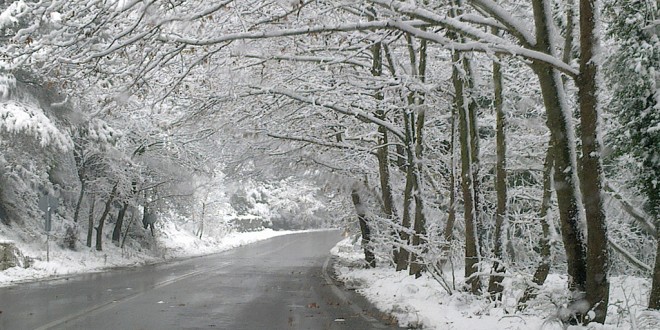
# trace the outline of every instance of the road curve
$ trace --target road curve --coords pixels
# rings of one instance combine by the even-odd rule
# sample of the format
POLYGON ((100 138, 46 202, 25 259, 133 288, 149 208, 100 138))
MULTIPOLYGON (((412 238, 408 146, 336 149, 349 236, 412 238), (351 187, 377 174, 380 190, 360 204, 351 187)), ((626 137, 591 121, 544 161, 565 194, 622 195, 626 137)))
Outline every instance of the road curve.
POLYGON ((281 236, 213 255, 136 268, 89 274, 60 279, 21 284, 13 287, 0 288, 0 329, 99 329, 233 329, 372 329, 395 328, 381 322, 361 306, 367 304, 352 293, 335 286, 323 267, 328 264, 330 248, 341 239, 339 231, 322 231, 281 236))

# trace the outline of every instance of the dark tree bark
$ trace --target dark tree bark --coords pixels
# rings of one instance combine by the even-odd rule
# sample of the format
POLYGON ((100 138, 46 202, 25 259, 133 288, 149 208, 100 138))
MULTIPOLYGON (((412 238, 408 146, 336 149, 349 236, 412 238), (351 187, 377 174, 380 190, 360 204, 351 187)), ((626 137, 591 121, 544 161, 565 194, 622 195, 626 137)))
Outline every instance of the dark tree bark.
MULTIPOLYGON (((425 118, 423 107, 424 97, 421 93, 410 92, 407 97, 408 106, 404 114, 404 129, 405 139, 404 143, 406 155, 406 184, 404 192, 404 207, 402 225, 406 230, 410 228, 413 215, 414 221, 412 241, 413 246, 419 246, 423 244, 426 222, 423 209, 424 205, 420 190, 421 184, 421 166, 420 159, 422 155, 424 116, 425 118), (412 209, 413 201, 415 209, 412 209)), ((419 63, 413 43, 412 35, 406 33, 410 66, 413 74, 424 82, 424 77, 419 73, 426 73, 426 62, 425 55, 426 43, 421 44, 424 46, 420 49, 420 56, 425 58, 419 63)), ((416 255, 402 248, 399 252, 397 262, 397 270, 403 270, 411 266, 409 274, 419 276, 423 268, 416 255)), ((400 236, 403 244, 409 245, 411 238, 408 233, 402 230, 400 236)))
MULTIPOLYGON (((580 217, 578 209, 578 182, 576 182, 576 170, 577 164, 574 145, 570 138, 573 134, 570 122, 572 118, 567 114, 562 81, 557 70, 543 63, 534 63, 532 67, 539 79, 542 94, 547 115, 547 125, 551 133, 552 144, 554 151, 554 162, 555 166, 554 179, 560 218, 562 239, 566 253, 569 279, 569 288, 575 292, 584 292, 586 288, 586 254, 583 234, 580 228, 580 217)), ((537 40, 537 50, 553 55, 553 46, 550 39, 551 13, 546 12, 545 0, 532 0, 537 40)))
POLYGON ((591 309, 596 314, 590 321, 604 323, 606 318, 609 296, 609 260, 606 217, 603 203, 601 146, 599 140, 599 119, 597 77, 599 68, 595 57, 594 50, 599 44, 596 27, 595 16, 597 11, 595 0, 580 0, 580 59, 580 73, 577 80, 581 127, 582 131, 582 163, 581 180, 582 197, 587 223, 587 247, 586 264, 587 268, 586 287, 586 297, 591 309))
MULTIPOLYGON (((401 226, 405 229, 399 231, 400 244, 404 245, 408 245, 410 241, 410 235, 406 230, 410 229, 411 223, 411 210, 413 199, 413 192, 415 179, 414 176, 414 167, 408 163, 406 171, 406 182, 404 190, 403 213, 401 226)), ((398 252, 396 264, 396 270, 399 271, 408 269, 410 254, 406 248, 402 247, 398 252)), ((404 124, 405 122, 406 145, 409 146, 413 143, 408 140, 413 138, 411 131, 410 122, 414 120, 414 115, 408 109, 405 115, 404 124)), ((408 148, 407 149, 408 158, 412 163, 412 151, 408 148)))
POLYGON ((457 198, 456 177, 456 152, 457 154, 456 145, 456 114, 457 110, 455 106, 451 110, 451 130, 450 147, 451 153, 450 162, 449 195, 450 200, 448 210, 448 215, 443 234, 446 245, 443 247, 443 251, 447 258, 451 247, 451 243, 454 237, 453 232, 456 216, 456 202, 457 198))
MULTIPOLYGON (((388 130, 383 126, 378 126, 378 147, 376 154, 378 162, 381 196, 383 203, 383 211, 388 219, 392 221, 397 221, 396 210, 394 206, 394 201, 391 184, 389 141, 388 130)), ((383 64, 382 43, 378 42, 371 47, 372 59, 372 65, 371 72, 374 77, 378 77, 382 76, 383 70, 383 64)), ((387 120, 386 112, 379 108, 375 111, 375 115, 378 119, 387 120)), ((384 98, 382 91, 378 90, 373 97, 379 102, 378 107, 384 98)), ((398 247, 393 247, 393 259, 396 263, 398 251, 398 247)), ((395 236, 398 234, 394 231, 391 235, 395 236)), ((369 19, 375 19, 375 14, 369 19)))
MULTIPOLYGON (((507 214, 507 182, 506 159, 506 116, 503 106, 503 93, 501 65, 495 61, 493 65, 494 99, 494 104, 496 115, 496 152, 497 156, 496 165, 496 178, 495 183, 497 198, 497 203, 493 253, 495 260, 492 267, 493 275, 491 275, 488 287, 489 294, 497 300, 501 300, 501 294, 503 290, 502 282, 504 278, 502 274, 506 271, 501 262, 503 255, 503 229, 507 214)), ((495 29, 494 34, 499 33, 495 29)))
POLYGON ((132 212, 130 220, 124 231, 123 235, 121 239, 121 243, 120 247, 123 248, 124 248, 125 244, 128 234, 128 232, 132 225, 136 217, 136 216, 135 212, 132 212))
MULTIPOLYGON (((452 81, 454 88, 453 108, 458 117, 458 130, 461 153, 461 187, 463 199, 465 227, 465 278, 471 292, 477 294, 482 290, 477 267, 480 261, 480 245, 478 219, 478 187, 477 178, 479 169, 478 156, 479 151, 476 118, 476 105, 469 94, 473 86, 470 76, 472 72, 470 63, 461 53, 454 51, 452 55, 452 81)), ((462 4, 458 1, 452 1, 453 7, 449 13, 453 18, 463 14, 462 4)), ((458 42, 462 42, 462 37, 452 32, 448 36, 458 42)))
POLYGON ((470 134, 469 129, 469 101, 466 97, 465 92, 465 84, 462 76, 457 67, 461 62, 461 55, 455 51, 452 56, 454 63, 452 78, 455 93, 454 98, 454 107, 457 109, 459 126, 459 138, 461 149, 461 183, 464 207, 465 229, 465 277, 472 293, 478 293, 481 289, 480 281, 477 272, 477 266, 480 259, 477 235, 475 195, 472 166, 472 151, 470 134))
POLYGON ((483 252, 482 236, 486 234, 481 229, 481 192, 481 183, 479 178, 480 166, 480 145, 478 131, 478 123, 477 118, 478 106, 473 97, 474 85, 474 75, 471 61, 468 54, 463 53, 462 62, 465 74, 463 78, 463 91, 467 106, 467 115, 470 151, 470 164, 472 179, 472 185, 474 200, 474 216, 477 236, 477 240, 480 256, 483 252))
MULTIPOLYGON (((650 293, 648 309, 660 310, 660 230, 657 230, 656 235, 656 240, 657 244, 655 261, 654 270, 652 278, 652 285, 650 293)), ((660 228, 660 221, 656 221, 656 228, 660 228)))
POLYGON ((106 202, 104 210, 100 219, 99 224, 96 228, 96 251, 102 251, 102 245, 103 227, 106 219, 112 207, 112 203, 116 195, 117 189, 118 184, 115 184, 106 202))
MULTIPOLYGON (((425 109, 424 105, 425 97, 423 93, 418 92, 414 94, 413 103, 417 109, 417 116, 415 123, 414 169, 415 189, 414 188, 415 215, 413 228, 414 232, 412 239, 413 246, 422 246, 425 244, 426 230, 426 219, 424 211, 424 201, 421 194, 422 186, 422 173, 423 169, 421 161, 423 154, 423 134, 425 122, 425 109)), ((427 44, 427 40, 420 40, 419 59, 417 66, 417 78, 424 84, 426 80, 427 44)), ((411 257, 411 264, 409 270, 409 274, 419 278, 424 268, 420 256, 414 253, 411 257)), ((415 59, 414 47, 410 58, 415 59)), ((411 61, 411 65, 415 66, 416 62, 411 61)))
POLYGON ((73 219, 74 223, 78 223, 81 206, 83 201, 86 188, 86 184, 85 180, 81 180, 81 187, 77 201, 74 213, 74 215, 73 219))
POLYGON ((118 244, 120 244, 119 243, 121 239, 121 230, 123 225, 123 221, 125 217, 126 212, 128 208, 129 204, 128 202, 124 202, 123 206, 122 207, 118 213, 115 225, 113 230, 112 237, 112 242, 118 244))
POLYGON ((85 192, 86 184, 85 180, 81 180, 81 187, 78 198, 76 204, 73 219, 73 225, 67 227, 64 240, 64 245, 71 250, 75 250, 78 237, 78 225, 79 215, 85 192))
POLYGON ((354 205, 357 215, 361 231, 362 239, 361 243, 364 251, 365 257, 366 262, 368 267, 372 268, 376 268, 376 262, 374 254, 370 245, 369 244, 371 240, 371 235, 369 225, 367 220, 366 211, 366 206, 362 202, 357 188, 353 188, 351 194, 352 201, 354 205))
POLYGON ((95 203, 96 199, 94 194, 92 193, 90 197, 91 201, 91 203, 88 216, 88 227, 86 243, 87 246, 90 247, 92 246, 92 242, 94 225, 94 213, 95 203))

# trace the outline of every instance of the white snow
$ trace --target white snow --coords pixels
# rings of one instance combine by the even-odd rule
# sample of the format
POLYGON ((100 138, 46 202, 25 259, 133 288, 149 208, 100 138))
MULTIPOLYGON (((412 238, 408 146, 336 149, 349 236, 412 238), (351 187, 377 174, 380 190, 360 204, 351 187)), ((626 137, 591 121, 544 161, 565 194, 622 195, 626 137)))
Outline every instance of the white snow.
MULTIPOLYGON (((335 271, 339 279, 367 298, 380 310, 394 316, 398 321, 400 326, 427 329, 562 329, 660 329, 660 312, 647 311, 646 308, 650 286, 648 279, 630 276, 611 277, 610 303, 606 325, 592 324, 588 326, 573 326, 563 327, 559 320, 560 314, 571 311, 561 304, 569 294, 566 288, 566 277, 551 273, 537 298, 529 302, 529 307, 523 312, 517 312, 516 307, 517 298, 522 294, 523 277, 516 274, 504 280, 503 303, 495 303, 485 297, 473 295, 456 289, 452 294, 447 293, 437 281, 425 274, 417 280, 406 272, 397 272, 390 266, 367 269, 360 267, 364 264, 361 247, 352 243, 357 241, 349 237, 337 244, 331 252, 339 259, 335 266, 335 271)), ((455 282, 457 289, 464 280, 461 266, 455 266, 455 282)), ((446 277, 451 286, 452 276, 450 269, 446 277)))
POLYGON ((24 1, 20 0, 22 1, 17 1, 12 3, 2 12, 0 12, 0 29, 10 26, 18 22, 17 15, 18 15, 27 8, 27 6, 24 1))
MULTIPOLYGON (((68 135, 56 127, 50 119, 35 105, 12 100, 1 100, 0 105, 0 132, 5 131, 11 134, 24 133, 38 140, 41 146, 44 147, 52 145, 62 150, 68 150, 73 147, 73 143, 68 135)), ((0 88, 0 93, 4 93, 0 88)))

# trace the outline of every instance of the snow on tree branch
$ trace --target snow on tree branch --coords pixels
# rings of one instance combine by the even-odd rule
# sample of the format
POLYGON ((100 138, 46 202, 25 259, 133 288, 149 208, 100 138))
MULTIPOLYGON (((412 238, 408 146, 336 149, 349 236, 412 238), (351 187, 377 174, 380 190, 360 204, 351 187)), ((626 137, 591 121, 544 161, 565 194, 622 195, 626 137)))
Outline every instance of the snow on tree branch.
POLYGON ((38 109, 36 106, 12 100, 0 101, 0 132, 4 131, 11 134, 23 133, 33 138, 37 139, 42 147, 46 147, 53 146, 64 151, 69 150, 73 147, 73 143, 69 136, 56 127, 48 117, 46 117, 42 110, 38 109))
POLYGON ((309 98, 288 90, 282 89, 273 88, 269 89, 264 89, 254 94, 274 94, 283 95, 295 100, 312 105, 326 108, 342 114, 352 116, 362 121, 375 124, 384 127, 393 134, 402 140, 404 140, 404 134, 396 126, 389 122, 378 118, 372 115, 359 110, 344 108, 332 103, 328 103, 316 98, 309 98))

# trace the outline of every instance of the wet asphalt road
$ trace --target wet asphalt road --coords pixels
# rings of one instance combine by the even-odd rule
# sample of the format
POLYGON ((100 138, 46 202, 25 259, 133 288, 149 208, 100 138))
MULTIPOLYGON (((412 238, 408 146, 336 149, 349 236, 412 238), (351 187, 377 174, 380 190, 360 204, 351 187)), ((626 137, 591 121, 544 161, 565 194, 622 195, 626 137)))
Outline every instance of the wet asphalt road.
POLYGON ((23 284, 0 289, 0 330, 25 329, 132 329, 323 329, 378 329, 389 328, 365 301, 357 295, 338 286, 323 270, 329 264, 329 249, 341 239, 339 231, 325 231, 281 236, 218 254, 132 269, 126 269, 23 284))

